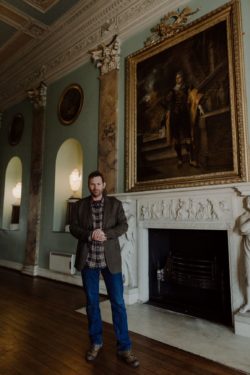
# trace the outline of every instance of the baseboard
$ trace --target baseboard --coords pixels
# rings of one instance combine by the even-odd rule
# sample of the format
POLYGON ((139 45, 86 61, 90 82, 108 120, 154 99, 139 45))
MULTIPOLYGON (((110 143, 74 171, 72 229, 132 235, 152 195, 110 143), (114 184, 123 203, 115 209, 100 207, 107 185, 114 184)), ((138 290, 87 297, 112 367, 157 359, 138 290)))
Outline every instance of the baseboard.
MULTIPOLYGON (((16 270, 32 276, 38 276, 53 280, 70 284, 80 286, 82 286, 82 280, 80 274, 69 275, 71 274, 64 274, 46 269, 38 267, 37 266, 35 274, 30 272, 24 272, 24 265, 19 263, 3 260, 0 259, 0 266, 16 270)), ((134 288, 130 289, 126 286, 124 289, 124 299, 126 305, 130 305, 138 302, 138 288, 134 288)), ((104 281, 101 278, 100 283, 100 294, 107 295, 107 292, 104 281)))
POLYGON ((11 261, 0 259, 0 266, 7 268, 9 268, 15 270, 21 271, 23 268, 23 264, 11 261))
POLYGON ((57 272, 42 268, 39 267, 38 270, 38 276, 54 280, 71 284, 79 286, 82 286, 82 280, 80 275, 70 275, 57 272))
POLYGON ((80 275, 69 275, 63 274, 56 272, 51 271, 47 269, 36 267, 36 271, 35 273, 24 271, 25 267, 23 264, 11 261, 0 259, 0 266, 14 270, 16 270, 28 275, 33 276, 38 276, 50 279, 75 285, 80 286, 82 286, 82 282, 81 277, 80 275))

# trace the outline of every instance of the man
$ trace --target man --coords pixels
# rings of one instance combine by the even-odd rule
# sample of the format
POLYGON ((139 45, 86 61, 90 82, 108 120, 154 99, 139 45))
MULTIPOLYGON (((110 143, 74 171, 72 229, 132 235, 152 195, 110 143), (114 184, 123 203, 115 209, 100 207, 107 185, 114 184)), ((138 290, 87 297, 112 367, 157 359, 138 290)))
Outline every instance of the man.
POLYGON ((131 351, 131 343, 128 332, 127 315, 123 295, 123 282, 121 264, 121 252, 118 237, 125 233, 128 228, 126 217, 121 202, 114 197, 107 197, 104 192, 106 185, 103 176, 98 170, 90 174, 88 178, 88 184, 90 196, 80 200, 76 203, 75 216, 70 228, 71 234, 78 239, 75 266, 77 270, 81 272, 84 290, 86 294, 87 304, 86 309, 87 313, 89 334, 91 346, 86 355, 86 361, 94 361, 98 355, 103 345, 102 336, 102 324, 99 303, 99 277, 101 272, 103 277, 107 290, 111 305, 114 329, 117 341, 117 356, 132 367, 139 367, 139 362, 131 351))
POLYGON ((175 77, 176 81, 174 87, 167 96, 168 107, 170 114, 170 122, 171 132, 173 137, 175 150, 178 158, 178 166, 181 167, 183 163, 183 150, 185 148, 190 166, 194 167, 198 167, 194 153, 194 128, 196 119, 197 107, 202 114, 202 109, 199 103, 201 96, 196 89, 191 90, 184 81, 184 76, 182 71, 178 71, 175 77))

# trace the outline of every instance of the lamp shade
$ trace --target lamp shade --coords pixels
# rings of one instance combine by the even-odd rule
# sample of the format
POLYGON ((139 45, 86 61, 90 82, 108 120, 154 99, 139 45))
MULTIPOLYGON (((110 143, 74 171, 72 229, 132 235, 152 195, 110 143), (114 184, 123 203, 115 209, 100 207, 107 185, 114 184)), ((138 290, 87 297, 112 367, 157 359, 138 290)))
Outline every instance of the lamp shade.
POLYGON ((76 167, 71 173, 69 177, 69 181, 70 187, 73 192, 74 193, 78 191, 81 185, 82 177, 78 169, 76 167))
POLYGON ((21 198, 22 187, 22 183, 20 182, 18 182, 12 190, 12 195, 13 193, 14 198, 19 199, 21 198))

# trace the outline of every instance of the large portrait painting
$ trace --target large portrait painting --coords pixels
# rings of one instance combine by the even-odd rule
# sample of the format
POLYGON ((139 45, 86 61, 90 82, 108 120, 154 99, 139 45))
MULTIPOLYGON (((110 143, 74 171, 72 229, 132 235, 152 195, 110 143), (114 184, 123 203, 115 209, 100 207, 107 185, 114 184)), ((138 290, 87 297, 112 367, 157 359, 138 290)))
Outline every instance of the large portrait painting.
POLYGON ((126 191, 148 190, 175 187, 237 182, 246 180, 246 156, 244 108, 244 94, 241 49, 241 38, 238 1, 227 4, 214 12, 184 27, 180 32, 152 43, 127 58, 126 135, 126 191))

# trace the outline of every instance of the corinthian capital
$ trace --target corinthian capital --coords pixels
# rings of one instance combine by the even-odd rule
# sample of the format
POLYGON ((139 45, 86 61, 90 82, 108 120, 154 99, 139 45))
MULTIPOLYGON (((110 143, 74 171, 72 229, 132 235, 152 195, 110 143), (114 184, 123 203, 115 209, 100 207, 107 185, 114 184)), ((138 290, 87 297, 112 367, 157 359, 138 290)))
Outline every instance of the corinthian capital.
POLYGON ((44 108, 46 105, 47 93, 47 85, 43 82, 41 82, 38 88, 28 90, 27 93, 27 95, 35 109, 42 108, 44 108))
POLYGON ((95 49, 89 51, 90 55, 91 53, 91 58, 97 68, 100 68, 101 75, 102 75, 111 71, 115 69, 119 69, 120 65, 120 42, 117 35, 115 35, 109 44, 106 45, 102 43, 95 49))

